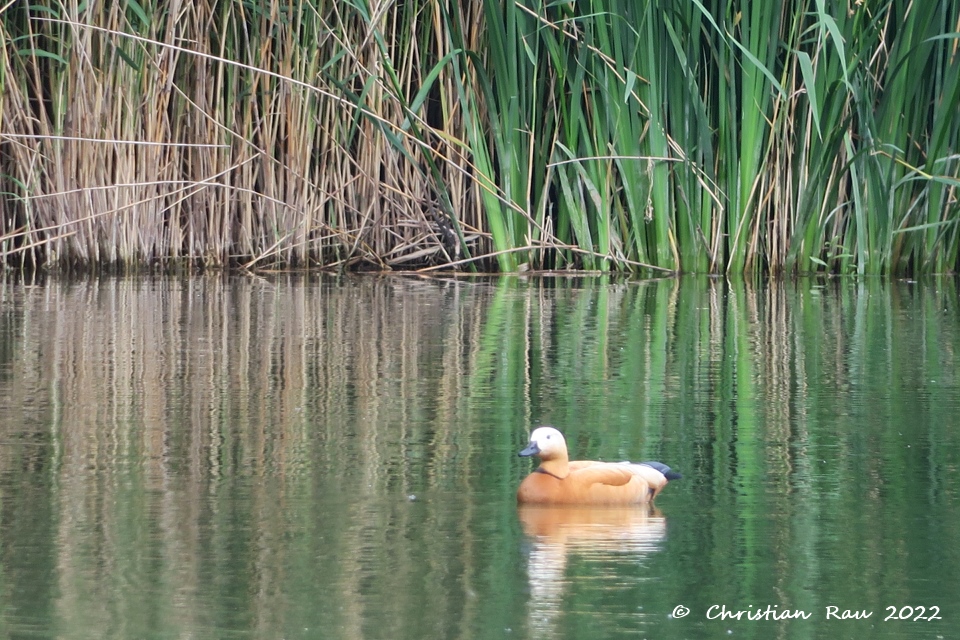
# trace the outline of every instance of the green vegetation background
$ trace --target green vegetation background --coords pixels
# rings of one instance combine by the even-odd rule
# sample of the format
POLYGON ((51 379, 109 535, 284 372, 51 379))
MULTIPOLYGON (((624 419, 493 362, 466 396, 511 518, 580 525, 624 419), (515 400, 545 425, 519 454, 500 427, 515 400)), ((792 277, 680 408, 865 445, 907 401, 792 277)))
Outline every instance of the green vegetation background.
POLYGON ((0 6, 0 199, 0 261, 4 266, 182 264, 358 268, 565 269, 754 273, 780 272, 897 273, 954 272, 958 263, 958 151, 960 147, 960 0, 737 2, 715 0, 441 1, 154 0, 95 3, 66 0, 50 3, 9 2, 0 6))

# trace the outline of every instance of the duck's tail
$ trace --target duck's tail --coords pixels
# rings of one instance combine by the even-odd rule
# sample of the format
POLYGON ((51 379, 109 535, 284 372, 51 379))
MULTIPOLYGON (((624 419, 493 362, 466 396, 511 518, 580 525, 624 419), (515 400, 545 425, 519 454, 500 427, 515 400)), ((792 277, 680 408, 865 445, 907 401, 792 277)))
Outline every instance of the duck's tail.
POLYGON ((681 479, 682 475, 678 471, 673 471, 670 467, 663 463, 655 461, 645 461, 638 464, 646 465, 653 468, 662 473, 667 480, 671 481, 681 479))

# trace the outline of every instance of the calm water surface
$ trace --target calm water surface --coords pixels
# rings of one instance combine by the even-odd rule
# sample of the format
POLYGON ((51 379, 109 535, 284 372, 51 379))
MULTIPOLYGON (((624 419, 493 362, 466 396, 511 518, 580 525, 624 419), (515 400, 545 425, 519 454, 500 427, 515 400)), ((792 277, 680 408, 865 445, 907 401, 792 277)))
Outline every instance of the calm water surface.
POLYGON ((955 281, 804 280, 754 287, 712 279, 625 281, 583 278, 473 280, 279 275, 263 277, 0 281, 0 637, 11 638, 951 638, 960 618, 960 308, 955 281), (517 509, 513 492, 532 462, 516 457, 531 427, 544 422, 562 429, 575 457, 663 460, 686 475, 662 492, 655 510, 517 509), (723 611, 806 613, 807 619, 719 619, 723 611), (828 620, 829 606, 837 611, 870 618, 828 620))

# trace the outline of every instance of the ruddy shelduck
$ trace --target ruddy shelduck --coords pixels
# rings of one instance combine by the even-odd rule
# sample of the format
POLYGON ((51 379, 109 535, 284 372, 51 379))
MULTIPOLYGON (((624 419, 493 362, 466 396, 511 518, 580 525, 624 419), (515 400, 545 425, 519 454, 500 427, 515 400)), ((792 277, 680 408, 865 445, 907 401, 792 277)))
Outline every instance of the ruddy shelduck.
POLYGON ((541 465, 523 480, 517 491, 517 501, 522 504, 567 505, 625 505, 650 503, 670 480, 678 479, 682 476, 666 465, 658 462, 632 463, 628 462, 570 461, 565 440, 561 432, 550 426, 540 426, 531 433, 529 443, 518 455, 524 457, 535 456, 540 457, 541 465))

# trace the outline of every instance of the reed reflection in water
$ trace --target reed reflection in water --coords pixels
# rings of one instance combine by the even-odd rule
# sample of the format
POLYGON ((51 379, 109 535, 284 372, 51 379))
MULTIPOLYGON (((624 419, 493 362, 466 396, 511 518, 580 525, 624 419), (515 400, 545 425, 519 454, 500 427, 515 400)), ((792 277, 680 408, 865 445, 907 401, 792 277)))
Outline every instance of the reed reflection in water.
MULTIPOLYGON (((717 637, 731 625, 703 621, 710 605, 778 604, 781 608, 817 610, 830 603, 882 611, 887 603, 960 604, 960 433, 953 427, 960 412, 960 319, 955 282, 801 281, 755 287, 718 280, 619 281, 599 278, 438 279, 275 275, 271 276, 68 280, 0 284, 0 626, 13 635, 110 638, 196 636, 375 638, 596 637, 717 637), (621 522, 583 523, 563 518, 552 533, 515 507, 514 491, 531 464, 515 457, 533 425, 555 423, 583 459, 660 459, 685 474, 656 499, 664 515, 633 511, 621 522), (679 603, 702 615, 674 621, 668 614, 679 603)), ((822 620, 734 626, 739 638, 830 634, 838 630, 822 620)), ((906 626, 890 623, 863 632, 879 638, 903 637, 906 626)), ((931 622, 922 632, 947 631, 931 622)))

